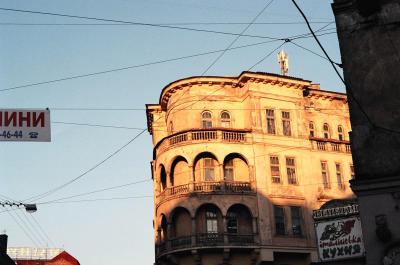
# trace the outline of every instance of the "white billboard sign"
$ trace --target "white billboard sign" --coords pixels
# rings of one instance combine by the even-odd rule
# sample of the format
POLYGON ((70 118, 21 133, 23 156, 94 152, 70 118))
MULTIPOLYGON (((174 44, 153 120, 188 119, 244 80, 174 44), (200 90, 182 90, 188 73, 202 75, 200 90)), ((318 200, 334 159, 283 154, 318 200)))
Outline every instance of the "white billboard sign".
POLYGON ((360 217, 357 216, 335 220, 319 222, 315 223, 319 255, 322 261, 328 261, 360 257, 364 256, 365 252, 362 233, 360 217))
POLYGON ((50 111, 47 109, 38 110, 18 109, 0 109, 0 141, 23 141, 46 142, 51 142, 50 117, 50 111))

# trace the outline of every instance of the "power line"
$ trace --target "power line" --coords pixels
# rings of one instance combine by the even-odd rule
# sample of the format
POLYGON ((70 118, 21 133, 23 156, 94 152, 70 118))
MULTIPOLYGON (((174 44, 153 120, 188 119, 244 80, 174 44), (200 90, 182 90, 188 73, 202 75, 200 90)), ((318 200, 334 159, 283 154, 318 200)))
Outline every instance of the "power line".
POLYGON ((39 200, 42 198, 46 197, 55 192, 73 183, 86 175, 97 168, 104 163, 116 155, 120 152, 135 140, 147 130, 145 129, 144 129, 122 146, 117 149, 117 150, 110 154, 104 159, 97 163, 93 166, 76 177, 65 183, 54 188, 48 191, 28 198, 24 200, 26 201, 31 200, 39 200))
POLYGON ((284 42, 281 44, 265 56, 254 64, 249 68, 248 67, 248 71, 252 70, 253 68, 261 63, 265 60, 271 55, 275 52, 285 44, 285 42, 284 42))
POLYGON ((274 0, 272 0, 265 5, 265 6, 252 20, 240 33, 227 47, 224 51, 222 51, 216 59, 205 69, 201 75, 202 76, 208 72, 208 70, 212 68, 226 52, 227 50, 233 46, 236 42, 253 24, 264 11, 272 4, 274 0))
POLYGON ((72 203, 88 202, 107 201, 121 200, 134 199, 147 198, 151 198, 154 196, 150 195, 145 195, 141 196, 137 196, 121 197, 104 198, 90 199, 81 200, 63 201, 57 201, 45 203, 40 204, 42 205, 49 204, 53 204, 72 203))
MULTIPOLYGON (((167 25, 148 23, 128 21, 111 19, 83 16, 72 15, 57 13, 39 11, 27 10, 7 8, 0 7, 0 10, 24 13, 36 14, 54 16, 72 18, 90 20, 119 23, 131 25, 142 26, 155 27, 160 28, 173 29, 189 31, 201 32, 218 34, 227 35, 232 35, 239 36, 240 34, 228 32, 200 29, 184 27, 167 25)), ((240 35, 243 36, 248 37, 263 38, 273 40, 277 40, 280 38, 266 36, 248 35, 240 35)))
POLYGON ((343 65, 335 63, 332 59, 331 59, 323 46, 320 42, 313 30, 306 16, 299 6, 297 4, 295 0, 291 0, 301 14, 305 21, 313 37, 331 64, 336 73, 342 82, 345 86, 347 91, 350 96, 354 101, 358 107, 361 112, 364 116, 369 124, 374 128, 376 128, 392 133, 400 134, 400 131, 395 130, 377 125, 375 124, 364 109, 362 105, 355 96, 350 85, 348 87, 343 77, 341 76, 336 67, 335 64, 341 67, 343 65))
POLYGON ((124 184, 110 187, 96 190, 79 194, 55 199, 50 201, 43 202, 39 202, 36 204, 45 204, 63 200, 84 196, 96 193, 112 190, 126 187, 142 183, 151 181, 151 179, 146 179, 138 181, 137 181, 124 184))
MULTIPOLYGON (((29 23, 7 22, 0 22, 0 26, 131 26, 135 24, 117 23, 29 23)), ((158 25, 246 25, 249 23, 241 22, 181 22, 177 23, 151 23, 158 25)), ((300 25, 306 23, 303 21, 294 21, 290 22, 254 22, 253 25, 300 25)), ((329 21, 324 22, 322 21, 310 21, 310 24, 322 24, 329 23, 329 21)))
POLYGON ((67 122, 55 121, 50 122, 56 124, 72 125, 85 126, 94 127, 111 128, 119 129, 136 130, 146 130, 146 128, 129 127, 123 126, 105 125, 97 124, 81 123, 67 122))
MULTIPOLYGON (((15 86, 2 89, 0 89, 0 92, 2 92, 24 88, 29 87, 60 82, 70 80, 88 77, 110 73, 131 69, 144 67, 154 65, 175 61, 198 57, 212 54, 221 52, 226 49, 217 50, 184 56, 162 60, 141 64, 129 66, 94 72, 86 74, 76 75, 55 79, 44 81, 15 86)), ((228 50, 234 50, 239 49, 256 46, 269 43, 275 42, 276 40, 271 41, 266 41, 250 44, 234 47, 229 48, 228 50)), ((298 35, 294 37, 294 39, 309 38, 307 34, 301 34, 303 35, 298 35)), ((328 32, 326 33, 322 33, 317 36, 330 35, 336 32, 328 32)))
MULTIPOLYGON (((28 83, 28 84, 11 87, 0 89, 0 92, 35 86, 46 84, 54 83, 58 82, 87 77, 120 71, 148 66, 169 62, 192 58, 216 53, 224 51, 224 49, 219 49, 221 50, 217 50, 184 56, 157 61, 141 64, 123 67, 117 68, 96 72, 85 74, 70 76, 62 78, 45 81, 33 83, 28 83)), ((245 45, 230 48, 229 50, 239 49, 248 47, 257 46, 275 41, 266 41, 245 45)))
MULTIPOLYGON (((48 245, 48 243, 46 239, 41 233, 41 231, 37 229, 37 228, 31 221, 28 217, 24 210, 20 209, 22 212, 21 214, 24 216, 28 224, 29 224, 28 227, 30 226, 32 229, 32 234, 35 234, 36 238, 40 244, 40 241, 46 245, 48 245)), ((18 212, 15 213, 18 214, 18 212)))
POLYGON ((45 236, 50 243, 51 243, 52 247, 54 247, 57 245, 54 242, 48 235, 37 220, 34 216, 33 214, 29 213, 32 218, 37 225, 41 231, 45 236))
POLYGON ((35 240, 33 238, 25 229, 12 214, 10 210, 5 209, 5 210, 10 216, 14 221, 20 228, 23 232, 30 240, 33 244, 34 245, 37 247, 39 246, 35 240))

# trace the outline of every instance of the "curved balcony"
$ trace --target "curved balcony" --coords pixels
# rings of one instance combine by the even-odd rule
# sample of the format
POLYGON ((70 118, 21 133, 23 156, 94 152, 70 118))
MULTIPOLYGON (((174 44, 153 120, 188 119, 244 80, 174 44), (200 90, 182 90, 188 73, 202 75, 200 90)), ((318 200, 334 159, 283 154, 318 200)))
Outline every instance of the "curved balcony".
POLYGON ((205 129, 193 129, 187 130, 172 134, 160 140, 154 148, 154 152, 157 152, 157 155, 162 152, 171 147, 184 144, 189 144, 199 142, 210 141, 230 143, 244 143, 248 141, 248 134, 252 130, 243 129, 221 128, 209 128, 205 129))
POLYGON ((168 252, 191 249, 196 248, 219 247, 257 247, 256 238, 257 234, 244 234, 222 233, 199 233, 194 235, 184 236, 179 237, 170 239, 156 246, 156 250, 157 256, 163 255, 168 252))
POLYGON ((160 204, 167 199, 172 199, 181 195, 187 195, 191 193, 196 193, 219 194, 238 194, 242 195, 244 194, 255 195, 256 193, 250 182, 232 181, 205 181, 203 182, 190 183, 171 187, 169 187, 163 190, 160 194, 156 196, 159 201, 158 204, 160 204))

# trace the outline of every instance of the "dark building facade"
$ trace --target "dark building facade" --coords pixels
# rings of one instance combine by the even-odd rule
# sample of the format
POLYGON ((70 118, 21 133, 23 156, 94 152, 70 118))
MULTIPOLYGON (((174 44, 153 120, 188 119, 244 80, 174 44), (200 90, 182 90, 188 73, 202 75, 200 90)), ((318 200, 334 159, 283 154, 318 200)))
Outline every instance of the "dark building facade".
POLYGON ((400 86, 400 0, 335 0, 332 6, 335 15, 344 71, 344 77, 347 90, 352 128, 351 141, 352 152, 355 169, 355 177, 351 186, 358 198, 366 250, 366 261, 367 265, 378 264, 400 264, 400 207, 400 94, 398 90, 400 86))

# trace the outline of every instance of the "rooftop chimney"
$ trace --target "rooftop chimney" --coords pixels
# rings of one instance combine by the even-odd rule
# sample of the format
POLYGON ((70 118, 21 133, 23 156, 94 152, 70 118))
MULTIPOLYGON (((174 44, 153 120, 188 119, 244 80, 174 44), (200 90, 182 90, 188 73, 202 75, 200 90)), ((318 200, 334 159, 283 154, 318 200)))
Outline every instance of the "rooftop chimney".
POLYGON ((5 234, 1 234, 0 237, 0 253, 6 254, 7 252, 7 246, 8 236, 5 234))

